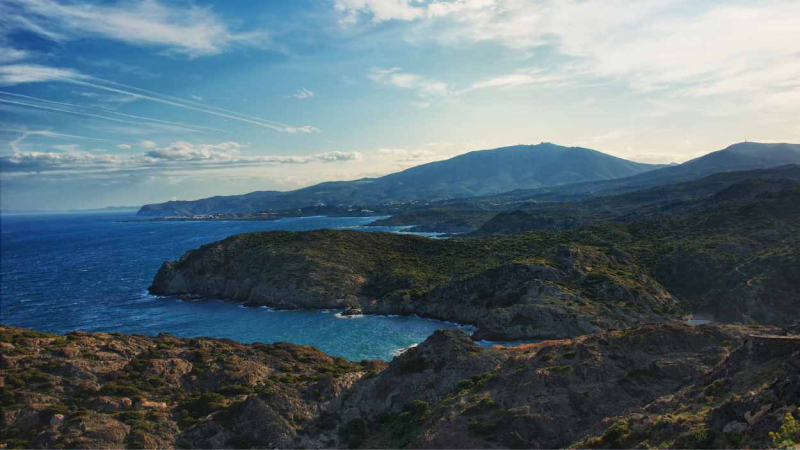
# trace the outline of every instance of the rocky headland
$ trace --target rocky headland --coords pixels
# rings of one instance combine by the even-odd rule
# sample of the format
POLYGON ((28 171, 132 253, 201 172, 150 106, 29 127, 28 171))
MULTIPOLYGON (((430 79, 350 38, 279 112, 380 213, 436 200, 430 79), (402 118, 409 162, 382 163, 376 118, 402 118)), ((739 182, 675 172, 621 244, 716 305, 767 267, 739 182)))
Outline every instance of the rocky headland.
POLYGON ((3 411, 0 444, 5 448, 470 448, 711 448, 763 448, 794 442, 788 415, 797 418, 800 398, 800 330, 753 326, 660 324, 512 347, 481 348, 460 331, 440 331, 388 363, 373 361, 351 362, 328 356, 314 348, 284 343, 245 345, 222 339, 181 339, 163 333, 157 337, 81 332, 55 335, 0 325, 0 396, 3 411))
MULTIPOLYGON (((435 240, 414 236, 341 230, 251 233, 232 237, 188 252, 181 259, 163 264, 149 291, 154 294, 200 298, 218 298, 279 308, 357 308, 368 314, 413 314, 477 326, 476 338, 498 340, 562 338, 648 323, 680 320, 687 312, 702 313, 730 323, 757 323, 786 326, 800 314, 800 239, 800 191, 794 180, 739 180, 710 196, 659 206, 647 205, 628 211, 629 219, 555 230, 537 230, 517 233, 520 224, 537 215, 522 211, 500 214, 490 221, 494 227, 509 225, 508 233, 435 240)), ((701 183, 710 192, 722 182, 715 179, 701 183)))
POLYGON ((477 326, 476 339, 505 340, 566 338, 613 328, 623 328, 647 323, 681 320, 685 314, 678 301, 640 267, 632 256, 612 247, 584 245, 559 245, 556 236, 512 237, 474 241, 424 239, 416 236, 336 230, 305 232, 269 232, 242 234, 187 252, 180 260, 163 264, 150 288, 152 294, 199 298, 219 298, 239 301, 251 306, 264 305, 277 308, 357 308, 368 314, 412 314, 477 326))

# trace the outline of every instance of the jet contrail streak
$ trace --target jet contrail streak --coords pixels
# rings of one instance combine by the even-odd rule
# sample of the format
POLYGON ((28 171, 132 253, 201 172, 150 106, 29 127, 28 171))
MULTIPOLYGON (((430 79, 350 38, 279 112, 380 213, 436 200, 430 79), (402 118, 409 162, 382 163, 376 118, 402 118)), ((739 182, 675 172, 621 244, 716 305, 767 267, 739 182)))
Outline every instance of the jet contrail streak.
POLYGON ((53 132, 49 130, 31 130, 16 128, 0 128, 0 132, 27 133, 27 135, 37 135, 51 137, 65 137, 77 139, 90 140, 102 141, 111 142, 117 142, 112 140, 108 139, 95 138, 83 136, 73 135, 61 133, 53 132))
MULTIPOLYGON (((42 109, 70 114, 92 117, 98 118, 106 120, 129 124, 142 125, 142 123, 108 117, 95 114, 67 110, 40 105, 21 102, 17 102, 0 98, 0 102, 10 104, 42 109)), ((184 128, 188 131, 197 132, 203 132, 198 130, 182 127, 179 128, 184 128)))
POLYGON ((210 110, 215 110, 263 122, 273 124, 277 126, 288 128, 296 128, 295 126, 286 124, 271 120, 245 114, 209 105, 175 97, 127 85, 109 80, 93 77, 93 79, 129 89, 169 99, 176 102, 180 102, 197 107, 201 107, 210 110))
MULTIPOLYGON (((186 128, 195 128, 197 132, 202 132, 202 129, 221 132, 226 132, 220 129, 209 127, 192 125, 158 119, 139 116, 112 111, 107 111, 103 110, 102 112, 136 119, 161 123, 186 128)), ((98 109, 80 105, 50 100, 19 94, 12 93, 4 91, 0 91, 0 94, 33 100, 47 103, 54 104, 76 108, 86 109, 92 111, 98 111, 98 109)))
POLYGON ((139 94, 93 83, 67 78, 59 78, 64 81, 79 85, 91 87, 112 92, 124 94, 152 101, 192 110, 253 124, 278 131, 286 131, 286 128, 266 123, 235 116, 228 114, 200 108, 148 95, 139 94))

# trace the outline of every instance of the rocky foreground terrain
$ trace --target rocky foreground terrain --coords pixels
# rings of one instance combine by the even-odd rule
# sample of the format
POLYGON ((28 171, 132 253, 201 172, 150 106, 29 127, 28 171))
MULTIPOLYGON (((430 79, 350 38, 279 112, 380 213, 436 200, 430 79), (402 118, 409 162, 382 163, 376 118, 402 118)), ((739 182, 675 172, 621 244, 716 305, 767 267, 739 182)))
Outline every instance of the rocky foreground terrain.
POLYGON ((782 329, 756 326, 655 324, 620 331, 610 330, 573 339, 548 341, 514 347, 481 348, 460 331, 441 331, 388 363, 372 361, 356 363, 330 357, 313 348, 283 343, 245 345, 221 339, 181 339, 165 334, 153 337, 77 332, 62 336, 0 326, 2 424, 0 446, 7 448, 129 448, 154 447, 247 448, 359 448, 402 447, 425 448, 543 448, 566 447, 618 448, 707 448, 791 446, 800 439, 800 431, 789 418, 797 418, 800 394, 800 327, 782 329))

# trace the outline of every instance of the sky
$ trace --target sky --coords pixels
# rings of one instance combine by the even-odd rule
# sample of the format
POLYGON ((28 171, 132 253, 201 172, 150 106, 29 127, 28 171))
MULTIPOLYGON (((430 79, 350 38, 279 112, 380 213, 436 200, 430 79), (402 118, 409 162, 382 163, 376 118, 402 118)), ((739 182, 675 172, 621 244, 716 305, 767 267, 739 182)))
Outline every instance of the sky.
POLYGON ((681 162, 741 141, 800 142, 800 1, 637 0, 433 0, 145 1, 1 0, 0 5, 0 206, 5 210, 59 210, 153 203, 268 190, 290 190, 324 181, 378 176, 474 150, 543 142, 591 148, 624 158, 647 163, 681 162))

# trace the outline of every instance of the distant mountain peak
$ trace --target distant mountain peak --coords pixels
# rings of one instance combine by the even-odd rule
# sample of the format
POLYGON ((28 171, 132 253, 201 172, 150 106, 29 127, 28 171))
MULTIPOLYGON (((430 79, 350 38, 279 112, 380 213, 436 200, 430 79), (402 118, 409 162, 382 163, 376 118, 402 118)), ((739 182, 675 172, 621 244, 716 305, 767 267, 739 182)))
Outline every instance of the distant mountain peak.
POLYGON ((323 203, 327 205, 369 205, 463 198, 500 193, 513 190, 628 177, 656 169, 662 166, 634 162, 582 147, 564 147, 547 141, 539 144, 525 144, 468 152, 446 160, 428 163, 364 182, 360 181, 328 182, 295 191, 278 193, 256 192, 239 196, 221 197, 169 204, 147 205, 139 212, 143 215, 175 215, 263 211, 269 209, 291 209, 323 203))

